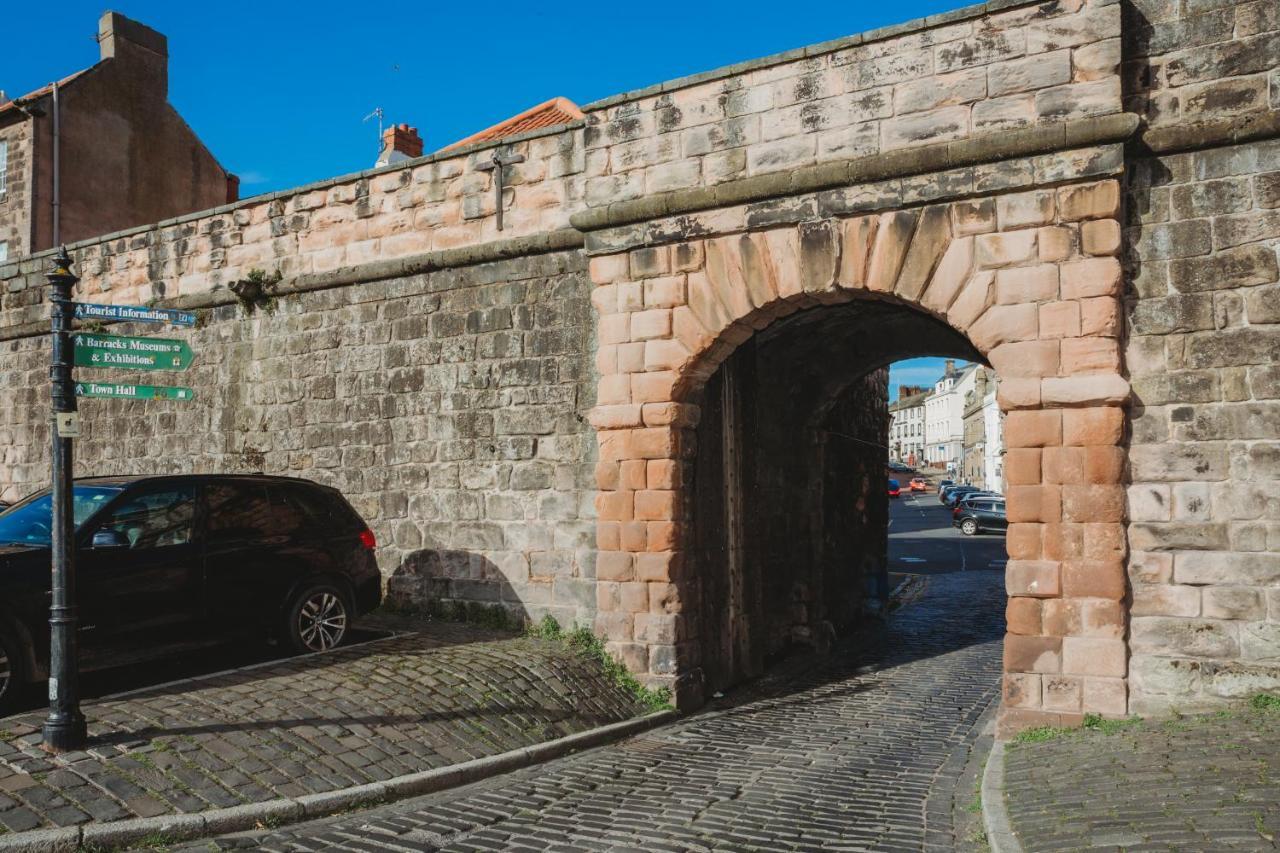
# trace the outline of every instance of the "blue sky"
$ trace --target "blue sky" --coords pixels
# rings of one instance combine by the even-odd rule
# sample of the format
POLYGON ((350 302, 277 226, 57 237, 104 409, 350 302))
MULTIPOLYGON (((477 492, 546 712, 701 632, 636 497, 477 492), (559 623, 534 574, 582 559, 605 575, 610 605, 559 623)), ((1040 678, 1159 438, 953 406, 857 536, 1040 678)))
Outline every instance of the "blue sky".
MULTIPOLYGON (((389 121, 417 125, 431 151, 553 96, 563 95, 580 104, 668 79, 954 8, 963 3, 916 0, 896 3, 812 2, 787 12, 776 4, 724 2, 630 4, 612 3, 421 3, 253 2, 189 3, 170 0, 122 0, 113 8, 168 35, 170 52, 170 99, 228 169, 240 175, 246 196, 369 168, 377 155, 377 128, 362 118, 382 106, 389 121)), ((14 3, 5 16, 6 40, 0 56, 0 86, 13 98, 97 61, 95 34, 103 0, 60 0, 46 3, 14 3)))
MULTIPOLYGON (((944 368, 945 358, 923 357, 900 361, 890 365, 890 402, 898 398, 898 388, 899 384, 918 385, 931 385, 941 377, 944 368)), ((969 362, 957 358, 957 368, 969 362)))

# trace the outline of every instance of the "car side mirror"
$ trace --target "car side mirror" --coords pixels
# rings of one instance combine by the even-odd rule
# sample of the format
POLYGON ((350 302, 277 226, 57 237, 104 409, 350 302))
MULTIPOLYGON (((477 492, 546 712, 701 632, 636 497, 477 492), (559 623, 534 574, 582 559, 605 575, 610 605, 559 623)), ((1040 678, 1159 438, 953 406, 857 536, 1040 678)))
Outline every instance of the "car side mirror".
POLYGON ((127 539, 117 531, 108 529, 102 529, 95 532, 91 542, 91 548, 120 548, 128 546, 127 539))

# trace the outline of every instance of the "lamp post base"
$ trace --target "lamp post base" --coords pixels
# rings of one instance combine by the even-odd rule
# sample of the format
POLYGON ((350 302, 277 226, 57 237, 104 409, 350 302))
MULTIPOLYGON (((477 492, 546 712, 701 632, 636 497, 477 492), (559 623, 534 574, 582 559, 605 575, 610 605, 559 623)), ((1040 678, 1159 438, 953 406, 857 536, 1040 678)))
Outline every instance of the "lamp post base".
POLYGON ((79 713, 67 715, 50 714, 42 729, 42 749, 55 755, 84 749, 87 739, 86 719, 79 713))

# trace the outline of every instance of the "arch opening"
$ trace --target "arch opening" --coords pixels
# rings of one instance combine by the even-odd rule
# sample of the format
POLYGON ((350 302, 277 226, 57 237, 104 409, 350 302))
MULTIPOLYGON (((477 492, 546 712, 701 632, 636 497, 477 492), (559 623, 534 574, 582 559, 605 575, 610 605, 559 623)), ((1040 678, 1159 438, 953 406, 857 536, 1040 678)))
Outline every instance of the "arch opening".
POLYGON ((881 609, 888 596, 888 501, 885 485, 889 457, 888 364, 916 356, 946 356, 977 363, 981 355, 962 334, 916 308, 879 300, 860 299, 836 305, 811 307, 776 321, 736 347, 690 400, 700 408, 689 488, 691 527, 690 585, 695 591, 702 690, 707 695, 762 673, 774 661, 802 649, 823 651, 881 609))

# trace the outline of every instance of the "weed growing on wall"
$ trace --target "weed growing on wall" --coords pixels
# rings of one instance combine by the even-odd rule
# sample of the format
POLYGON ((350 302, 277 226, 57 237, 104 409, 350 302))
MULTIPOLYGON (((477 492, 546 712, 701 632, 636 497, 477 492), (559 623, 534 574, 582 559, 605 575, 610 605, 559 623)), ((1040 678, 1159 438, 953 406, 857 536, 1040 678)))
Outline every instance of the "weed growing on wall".
POLYGON ((566 642, 575 652, 599 663, 610 680, 632 696, 650 712, 672 709, 670 689, 664 687, 656 689, 649 688, 640 683, 622 662, 608 652, 602 639, 597 636, 587 626, 577 626, 566 632, 554 617, 548 614, 538 623, 530 625, 525 632, 528 636, 545 640, 566 642))

